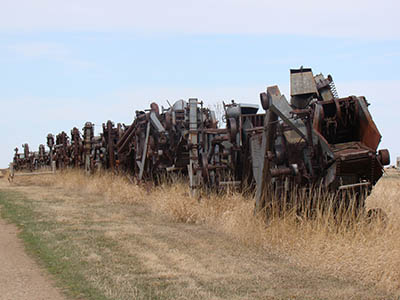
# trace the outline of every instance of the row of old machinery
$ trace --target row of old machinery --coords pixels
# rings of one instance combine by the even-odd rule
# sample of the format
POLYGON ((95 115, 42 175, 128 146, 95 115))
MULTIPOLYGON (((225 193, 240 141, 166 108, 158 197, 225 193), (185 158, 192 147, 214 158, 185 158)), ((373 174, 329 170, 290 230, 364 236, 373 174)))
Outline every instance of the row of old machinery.
POLYGON ((378 150, 381 136, 368 110, 369 102, 363 97, 352 96, 340 98, 331 76, 325 77, 321 74, 314 76, 310 68, 290 69, 290 100, 286 99, 277 86, 271 86, 259 96, 264 113, 259 113, 259 105, 237 103, 233 101, 228 104, 223 103, 225 126, 219 126, 215 112, 205 107, 199 99, 179 100, 168 108, 159 107, 156 103, 152 103, 149 109, 136 111, 133 122, 129 125, 115 124, 109 120, 102 125, 102 132, 97 137, 94 133, 94 124, 87 122, 81 131, 74 126, 69 137, 66 132, 47 136, 47 152, 44 145, 39 145, 39 152, 30 152, 28 144, 23 144, 24 152, 20 154, 16 148, 13 163, 15 170, 35 170, 49 165, 54 161, 57 169, 82 168, 89 173, 102 169, 131 174, 139 181, 156 181, 163 175, 177 172, 187 177, 193 195, 204 189, 222 190, 231 185, 254 192, 257 211, 266 206, 266 200, 271 193, 281 195, 296 186, 302 188, 322 187, 329 192, 349 191, 359 196, 359 206, 363 207, 365 197, 383 174, 383 167, 391 162, 388 150, 378 150))

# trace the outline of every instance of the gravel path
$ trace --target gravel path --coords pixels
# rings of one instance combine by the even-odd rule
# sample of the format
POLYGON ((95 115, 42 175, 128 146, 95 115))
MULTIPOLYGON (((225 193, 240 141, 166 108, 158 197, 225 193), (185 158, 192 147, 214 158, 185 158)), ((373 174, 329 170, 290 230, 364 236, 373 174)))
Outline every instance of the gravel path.
POLYGON ((11 300, 54 300, 65 299, 57 288, 54 287, 51 281, 42 269, 25 253, 23 244, 17 237, 18 229, 13 225, 7 223, 0 217, 0 300, 11 300))

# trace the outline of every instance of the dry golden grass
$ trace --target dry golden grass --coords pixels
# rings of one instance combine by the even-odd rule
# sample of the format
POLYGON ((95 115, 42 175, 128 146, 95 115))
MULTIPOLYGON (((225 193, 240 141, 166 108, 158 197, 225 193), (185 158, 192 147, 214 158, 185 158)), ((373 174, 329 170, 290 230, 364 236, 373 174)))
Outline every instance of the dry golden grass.
POLYGON ((367 201, 367 208, 382 208, 388 215, 387 221, 383 223, 378 220, 370 225, 363 216, 353 220, 345 217, 342 223, 338 224, 331 214, 318 214, 315 219, 299 219, 295 213, 289 212, 283 217, 273 219, 267 225, 261 216, 253 217, 253 201, 237 194, 230 194, 219 197, 203 198, 199 204, 196 200, 184 197, 183 186, 161 187, 155 191, 161 210, 168 213, 177 221, 190 222, 202 222, 213 225, 230 234, 247 245, 277 250, 290 259, 300 265, 314 268, 344 277, 348 277, 374 284, 385 289, 396 293, 400 293, 400 177, 389 176, 380 181, 367 201))
MULTIPOLYGON (((131 183, 129 178, 106 173, 89 176, 77 171, 67 171, 54 176, 47 176, 25 179, 23 184, 48 185, 88 195, 88 201, 96 201, 96 195, 103 197, 111 204, 130 204, 139 203, 146 204, 154 214, 166 215, 176 222, 205 224, 227 234, 247 247, 274 251, 281 254, 284 258, 301 267, 311 268, 343 278, 350 278, 374 285, 400 296, 400 177, 395 173, 391 173, 380 180, 367 201, 367 207, 380 207, 387 213, 388 217, 386 224, 377 223, 367 224, 362 217, 350 224, 346 222, 338 225, 330 215, 319 214, 316 218, 299 219, 294 213, 289 212, 283 217, 270 219, 267 226, 264 217, 253 215, 254 200, 236 193, 230 193, 220 196, 203 196, 199 201, 189 197, 187 184, 177 180, 150 189, 145 186, 139 186, 131 183)), ((95 254, 90 254, 88 260, 102 260, 95 254)), ((107 234, 118 235, 118 229, 107 234)), ((114 215, 114 220, 119 220, 119 215, 114 215)), ((18 184, 18 178, 14 184, 18 184)), ((99 216, 99 222, 103 217, 99 216)))

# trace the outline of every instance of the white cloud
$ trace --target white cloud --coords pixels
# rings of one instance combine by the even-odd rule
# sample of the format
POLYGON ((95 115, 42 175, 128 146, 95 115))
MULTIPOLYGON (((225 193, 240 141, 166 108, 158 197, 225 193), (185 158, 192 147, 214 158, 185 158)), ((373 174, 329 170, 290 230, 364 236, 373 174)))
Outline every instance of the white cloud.
POLYGON ((4 31, 13 30, 33 31, 37 30, 54 31, 62 30, 71 31, 81 30, 98 31, 134 31, 146 33, 218 33, 293 34, 299 34, 323 36, 340 36, 370 38, 400 38, 400 22, 397 15, 400 8, 400 2, 391 0, 383 0, 379 1, 363 0, 324 2, 313 0, 294 1, 290 0, 201 0, 173 0, 167 1, 159 0, 141 1, 117 0, 113 1, 103 0, 21 0, 3 2, 0 14, 0 30, 4 31))

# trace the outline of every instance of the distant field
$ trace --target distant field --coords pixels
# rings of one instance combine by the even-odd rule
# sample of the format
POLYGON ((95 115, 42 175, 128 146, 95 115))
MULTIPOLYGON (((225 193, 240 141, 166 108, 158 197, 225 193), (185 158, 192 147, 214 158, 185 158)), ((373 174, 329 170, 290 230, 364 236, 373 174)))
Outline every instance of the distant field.
POLYGON ((0 169, 0 178, 4 178, 8 173, 8 169, 0 169))
POLYGON ((400 294, 400 174, 391 170, 377 185, 367 201, 367 207, 381 207, 389 215, 386 224, 367 224, 361 220, 350 226, 335 225, 328 219, 300 219, 293 215, 272 220, 267 226, 263 218, 253 216, 253 200, 235 193, 219 196, 204 196, 198 201, 189 197, 186 184, 178 181, 151 189, 132 185, 126 178, 105 174, 88 177, 81 173, 73 171, 51 176, 16 178, 11 186, 3 177, 0 187, 0 202, 5 208, 5 216, 19 224, 37 238, 37 245, 32 246, 33 252, 48 253, 41 260, 68 288, 70 295, 92 299, 334 299, 396 299, 400 294))

